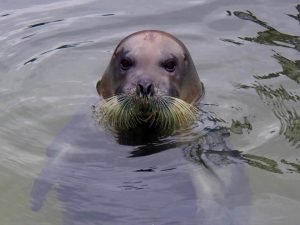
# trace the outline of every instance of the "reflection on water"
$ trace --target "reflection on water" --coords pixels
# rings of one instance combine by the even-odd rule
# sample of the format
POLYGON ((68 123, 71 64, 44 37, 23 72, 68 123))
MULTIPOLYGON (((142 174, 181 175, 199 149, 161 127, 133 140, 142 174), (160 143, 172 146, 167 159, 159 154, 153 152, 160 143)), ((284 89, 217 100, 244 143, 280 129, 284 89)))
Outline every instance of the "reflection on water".
POLYGON ((239 87, 247 89, 250 88, 254 89, 263 101, 272 107, 272 111, 275 116, 279 120, 281 124, 280 133, 284 135, 287 141, 297 148, 300 148, 300 120, 299 113, 296 111, 300 108, 294 108, 298 105, 288 107, 285 103, 290 101, 298 103, 300 99, 299 95, 289 92, 288 92, 281 84, 279 88, 275 89, 272 88, 267 85, 260 84, 259 82, 256 82, 252 85, 242 85, 239 87))
POLYGON ((46 25, 52 23, 60 22, 64 20, 60 19, 58 20, 50 21, 37 23, 35 24, 29 25, 28 28, 32 28, 41 26, 46 25))
MULTIPOLYGON (((1 190, 3 194, 0 206, 1 224, 61 224, 60 212, 73 216, 73 224, 97 224, 101 217, 108 220, 120 219, 110 224, 173 224, 176 219, 189 223, 192 219, 196 210, 194 191, 190 178, 189 165, 194 168, 204 185, 211 184, 211 192, 198 195, 199 202, 204 202, 209 210, 201 213, 215 217, 223 208, 216 208, 205 201, 213 199, 217 188, 213 178, 218 177, 232 184, 219 190, 230 202, 220 202, 220 206, 229 206, 228 210, 242 221, 238 223, 230 223, 225 217, 222 222, 208 224, 298 224, 299 195, 297 191, 300 169, 299 150, 300 146, 300 93, 299 36, 290 32, 283 32, 269 21, 278 19, 276 13, 281 12, 284 19, 275 24, 286 24, 285 30, 298 26, 300 21, 300 4, 293 13, 290 2, 252 1, 165 1, 161 4, 152 4, 129 1, 124 4, 113 4, 109 1, 80 1, 46 2, 26 1, 26 9, 21 1, 6 1, 2 6, 0 15, 3 31, 1 38, 1 91, 2 95, 1 140, 3 147, 1 155, 1 190), (91 133, 85 122, 78 127, 72 126, 58 134, 78 106, 94 93, 93 87, 99 73, 111 54, 112 48, 121 37, 133 31, 150 28, 167 30, 183 39, 192 50, 207 89, 213 89, 213 94, 207 92, 216 114, 207 115, 209 121, 219 125, 205 129, 203 133, 187 137, 164 137, 153 141, 149 134, 132 140, 125 135, 114 140, 97 131, 91 133), (39 213, 31 213, 28 193, 37 174, 44 165, 48 173, 41 177, 46 179, 59 178, 60 185, 54 184, 58 191, 47 197, 44 207, 39 213), (50 168, 45 161, 45 150, 53 142, 53 137, 57 137, 52 146, 54 150, 70 150, 76 152, 64 155, 63 162, 50 168), (263 59, 266 48, 268 60, 274 62, 274 69, 266 72, 266 67, 257 68, 255 63, 263 59), (145 209, 156 209, 148 215, 158 220, 132 222, 128 217, 144 218, 145 209), (251 198, 237 204, 231 202, 239 196, 251 198), (238 89, 227 84, 233 80, 241 84, 238 89), (224 75, 218 80, 211 79, 210 74, 224 75), (260 31, 248 35, 252 28, 251 23, 260 31), (17 4, 19 9, 4 9, 9 2, 14 8, 17 4), (244 54, 244 50, 250 50, 253 46, 256 51, 244 54), (182 149, 185 145, 184 155, 191 163, 182 158, 182 149), (253 12, 240 10, 249 6, 253 12), (225 35, 236 37, 221 39, 225 35), (241 184, 249 187, 249 193, 241 184), (252 212, 247 206, 251 206, 256 212, 252 212), (226 11, 228 9, 236 9, 241 11, 226 11), (279 212, 280 217, 271 218, 279 212), (223 176, 224 171, 228 171, 228 176, 223 176), (233 198, 227 192, 234 192, 233 198), (246 30, 247 35, 239 33, 246 30), (272 14, 272 8, 278 11, 272 14), (214 85, 222 87, 216 90, 214 85), (239 177, 234 172, 241 172, 239 177), (212 178, 209 182, 204 178, 212 178), (256 189, 252 186, 262 186, 256 189), (110 218, 113 213, 116 217, 110 218)), ((37 199, 46 197, 44 192, 36 192, 37 199)))
POLYGON ((287 169, 292 172, 295 172, 300 173, 300 160, 298 159, 295 160, 299 163, 293 163, 286 160, 281 160, 281 162, 287 165, 290 165, 292 168, 287 169))
POLYGON ((293 101, 296 102, 300 100, 300 96, 291 92, 289 92, 281 85, 279 85, 279 88, 271 88, 270 86, 257 82, 256 82, 251 85, 239 85, 240 88, 248 89, 249 88, 255 89, 255 90, 262 100, 274 99, 281 100, 293 101))
POLYGON ((287 58, 278 53, 275 53, 273 56, 278 62, 282 67, 282 71, 268 74, 268 75, 257 76, 253 76, 257 79, 268 79, 280 76, 280 75, 284 75, 288 77, 294 81, 298 83, 300 83, 300 60, 296 60, 294 61, 287 58))
POLYGON ((1 17, 5 17, 11 15, 8 13, 4 14, 2 14, 1 17))
MULTIPOLYGON (((271 107, 271 111, 280 122, 281 126, 279 134, 284 136, 287 141, 296 148, 300 148, 300 127, 299 106, 300 96, 292 91, 287 91, 281 83, 277 88, 270 84, 264 84, 259 81, 278 78, 281 74, 300 84, 300 60, 292 60, 285 57, 280 53, 273 50, 275 53, 273 56, 282 67, 282 71, 278 72, 272 72, 266 75, 253 75, 256 81, 249 85, 239 83, 238 88, 247 89, 254 89, 264 103, 271 107)), ((248 165, 262 169, 270 172, 282 174, 286 171, 300 173, 300 166, 298 158, 293 162, 283 159, 279 162, 264 156, 250 154, 246 154, 240 151, 230 149, 222 137, 224 137, 224 134, 230 135, 230 132, 235 134, 242 135, 244 130, 249 134, 252 130, 252 125, 246 116, 243 121, 233 119, 229 128, 223 127, 213 131, 201 137, 194 143, 184 150, 186 157, 200 164, 209 169, 202 157, 205 157, 217 164, 235 163, 238 161, 246 162, 248 165), (213 139, 213 142, 208 141, 213 139)), ((292 49, 300 52, 300 37, 283 33, 272 27, 266 22, 259 19, 251 12, 234 11, 233 14, 240 19, 244 20, 248 20, 260 25, 267 30, 258 32, 256 37, 240 37, 241 40, 267 45, 292 49)), ((221 39, 222 41, 232 43, 236 45, 243 45, 243 43, 230 39, 221 39)), ((299 21, 300 14, 288 16, 299 21)), ((300 12, 300 5, 296 5, 296 9, 300 12)), ((228 15, 232 15, 231 11, 227 11, 228 15)))
MULTIPOLYGON (((300 40, 299 36, 296 36, 283 33, 270 26, 265 22, 257 18, 253 13, 249 11, 245 12, 235 11, 233 14, 239 18, 245 20, 249 20, 267 29, 267 30, 259 32, 258 32, 256 37, 244 37, 239 39, 266 45, 281 46, 279 47, 293 48, 299 51, 300 51, 300 40)), ((299 4, 296 8, 299 10, 299 4)))
POLYGON ((218 127, 199 138, 184 148, 185 157, 190 160, 196 163, 205 168, 214 175, 213 169, 206 163, 208 162, 212 163, 216 166, 225 165, 244 162, 251 166, 270 172, 274 173, 283 174, 285 170, 287 172, 291 172, 300 173, 300 162, 297 158, 295 162, 291 162, 287 160, 283 159, 279 162, 276 161, 267 157, 244 153, 238 150, 234 150, 229 148, 226 142, 226 138, 230 135, 231 128, 229 129, 225 127, 218 127), (285 165, 284 170, 280 168, 285 165))
POLYGON ((282 103, 278 103, 277 105, 276 103, 273 112, 276 117, 280 120, 281 124, 280 134, 283 134, 288 141, 294 146, 299 149, 300 145, 300 118, 296 110, 293 108, 289 111, 286 106, 282 103))
POLYGON ((296 6, 297 11, 298 9, 299 14, 296 15, 288 14, 287 15, 299 21, 300 23, 300 4, 296 6))
MULTIPOLYGON (((284 136, 289 143, 296 148, 300 148, 300 127, 299 106, 300 96, 296 93, 286 90, 283 84, 279 84, 277 88, 269 84, 263 84, 258 80, 275 79, 282 75, 284 75, 299 84, 300 82, 300 60, 292 60, 273 50, 275 53, 273 56, 282 67, 282 71, 270 73, 266 75, 256 75, 253 77, 257 80, 251 85, 240 84, 239 87, 245 89, 254 89, 259 96, 271 109, 276 118, 280 121, 281 127, 279 133, 284 136)), ((242 37, 239 39, 260 44, 281 47, 290 48, 300 52, 300 37, 283 33, 272 27, 266 22, 259 19, 250 11, 243 12, 239 11, 236 11, 232 13, 241 20, 248 20, 260 25, 267 30, 258 32, 256 37, 242 37)), ((243 159, 250 165, 275 173, 283 173, 281 169, 279 169, 279 163, 274 160, 261 156, 247 154, 243 154, 243 159)), ((287 171, 300 173, 299 162, 290 162, 283 158, 280 162, 288 166, 287 171)), ((246 122, 242 123, 238 121, 233 121, 231 127, 231 132, 238 134, 241 134, 246 122)), ((296 15, 289 15, 290 17, 299 21, 300 14, 296 15)), ((296 9, 300 12, 300 5, 296 5, 296 9)))
MULTIPOLYGON (((212 163, 216 166, 231 164, 236 163, 240 163, 244 162, 251 166, 271 172, 276 173, 282 174, 283 173, 281 169, 279 169, 279 164, 274 160, 270 159, 266 157, 249 154, 245 154, 238 150, 234 150, 229 148, 226 142, 226 138, 230 135, 230 130, 232 133, 232 130, 225 127, 218 127, 199 138, 198 140, 188 145, 188 147, 184 148, 184 151, 186 158, 202 166, 212 173, 214 173, 213 171, 207 163, 208 162, 212 163)), ((295 163, 290 163, 285 160, 285 164, 295 166, 295 163)), ((300 172, 297 170, 292 170, 288 167, 287 171, 300 172)), ((250 127, 252 125, 249 123, 250 127)))
POLYGON ((191 143, 186 147, 184 149, 185 156, 192 161, 206 168, 209 168, 206 163, 207 159, 211 162, 216 165, 223 165, 230 164, 236 161, 241 156, 239 151, 233 150, 229 148, 226 142, 227 140, 226 138, 230 135, 229 130, 225 127, 217 127, 214 129, 209 129, 208 132, 200 137, 195 141, 191 143))
POLYGON ((249 85, 242 85, 239 87, 247 89, 250 88, 255 89, 255 90, 262 100, 272 107, 272 111, 275 116, 280 122, 281 126, 280 130, 280 134, 283 134, 287 141, 297 148, 300 148, 300 119, 298 111, 297 105, 288 107, 285 103, 291 101, 297 103, 300 101, 300 96, 291 92, 289 92, 281 85, 277 89, 272 88, 267 85, 262 84, 258 82, 253 83, 255 84, 249 85))
POLYGON ((280 173, 280 174, 284 173, 278 168, 278 163, 274 160, 265 157, 249 154, 245 154, 244 153, 243 158, 247 164, 248 163, 251 166, 253 166, 267 171, 275 173, 280 173))
MULTIPOLYGON (((130 152, 130 156, 128 157, 137 157, 146 156, 154 154, 167 150, 171 149, 180 145, 182 144, 180 144, 175 142, 169 141, 171 142, 161 139, 163 140, 158 140, 155 142, 149 143, 145 143, 135 148, 134 149, 134 150, 130 152)), ((138 135, 137 137, 139 138, 138 135)))
POLYGON ((241 122, 238 120, 232 120, 231 126, 230 129, 231 132, 237 134, 243 134, 243 129, 247 130, 248 134, 252 129, 252 126, 250 122, 248 121, 247 117, 244 117, 244 121, 242 122, 241 122))
MULTIPOLYGON (((254 88, 258 94, 263 100, 268 99, 273 101, 274 111, 278 118, 289 118, 288 121, 297 121, 299 117, 297 114, 296 109, 289 109, 281 102, 285 100, 297 102, 300 100, 300 96, 291 92, 287 91, 280 83, 280 88, 273 88, 268 85, 257 82, 251 85, 241 85, 241 88, 254 88)), ((240 39, 255 42, 261 44, 273 45, 288 48, 293 48, 298 51, 300 51, 300 37, 292 35, 282 33, 278 31, 274 28, 268 25, 264 22, 256 18, 253 13, 249 12, 233 12, 238 18, 246 20, 250 20, 268 29, 263 32, 258 32, 258 36, 254 38, 246 37, 240 39), (278 41, 282 43, 278 45, 278 41)), ((280 75, 284 75, 288 77, 297 83, 300 83, 300 60, 291 60, 276 51, 273 56, 282 67, 282 71, 268 74, 269 75, 254 76, 257 80, 275 78, 280 75)), ((297 5, 296 8, 300 13, 300 5, 297 5)), ((296 16, 288 15, 294 18, 299 18, 299 14, 296 16)), ((290 124, 298 124, 298 122, 294 122, 290 124)))
MULTIPOLYGON (((66 44, 61 45, 53 49, 48 50, 41 53, 37 56, 32 58, 25 62, 24 61, 24 65, 26 65, 32 63, 36 61, 42 56, 49 53, 54 51, 59 50, 70 48, 78 47, 79 46, 87 43, 91 43, 91 41, 84 41, 86 42, 81 42, 66 44)), ((30 35, 26 37, 32 36, 33 35, 30 35)))

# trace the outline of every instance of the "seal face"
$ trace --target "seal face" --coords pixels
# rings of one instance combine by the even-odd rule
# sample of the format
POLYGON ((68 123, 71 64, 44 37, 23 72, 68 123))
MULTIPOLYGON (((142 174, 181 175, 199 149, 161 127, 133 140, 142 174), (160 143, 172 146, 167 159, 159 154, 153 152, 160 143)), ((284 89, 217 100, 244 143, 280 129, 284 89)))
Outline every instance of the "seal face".
POLYGON ((116 48, 109 64, 101 79, 97 84, 97 92, 106 100, 101 109, 102 121, 107 122, 114 127, 127 129, 134 127, 142 123, 146 123, 150 126, 158 126, 167 129, 186 126, 195 120, 195 114, 196 108, 192 106, 203 94, 203 86, 199 78, 189 52, 182 42, 170 34, 162 31, 152 30, 147 30, 134 33, 123 39, 116 48))

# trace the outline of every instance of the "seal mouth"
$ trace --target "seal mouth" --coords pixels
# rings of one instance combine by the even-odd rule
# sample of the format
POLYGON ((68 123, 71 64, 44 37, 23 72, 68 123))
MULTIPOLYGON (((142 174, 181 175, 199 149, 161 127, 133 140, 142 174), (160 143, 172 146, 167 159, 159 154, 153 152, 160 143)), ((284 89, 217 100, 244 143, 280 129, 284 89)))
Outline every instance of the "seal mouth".
POLYGON ((158 128, 161 130, 175 130, 181 128, 187 128, 195 122, 198 109, 192 105, 178 98, 167 96, 140 97, 136 95, 128 95, 128 93, 114 96, 109 98, 95 110, 98 122, 118 130, 128 130, 136 127, 142 124, 146 124, 150 127, 158 128))

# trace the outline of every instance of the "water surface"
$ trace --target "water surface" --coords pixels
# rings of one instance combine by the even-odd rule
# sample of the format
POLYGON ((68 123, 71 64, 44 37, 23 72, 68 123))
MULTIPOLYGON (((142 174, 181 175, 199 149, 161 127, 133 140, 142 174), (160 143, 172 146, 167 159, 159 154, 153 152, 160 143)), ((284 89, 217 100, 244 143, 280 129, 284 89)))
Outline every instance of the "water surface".
MULTIPOLYGON (((73 219, 87 208, 97 210, 99 201, 93 205, 92 199, 98 199, 99 195, 110 196, 113 187, 131 197, 143 198, 143 191, 151 190, 144 203, 136 202, 141 208, 148 209, 143 224, 185 224, 197 224, 202 211, 211 219, 218 209, 230 216, 227 221, 234 218, 234 224, 299 225, 300 194, 298 188, 300 184, 300 107, 299 103, 300 63, 300 37, 299 21, 300 7, 298 1, 230 1, 166 1, 162 2, 130 1, 15 1, 0 2, 0 138, 1 144, 0 171, 1 189, 0 212, 1 223, 9 225, 62 224, 67 212, 76 213, 71 215, 73 219), (238 157, 230 156, 238 162, 239 179, 228 179, 228 191, 241 184, 240 191, 245 194, 238 197, 244 201, 235 202, 231 199, 220 203, 221 209, 211 204, 211 215, 202 207, 201 196, 201 181, 212 178, 204 172, 201 160, 202 148, 168 145, 154 152, 157 147, 147 146, 139 157, 128 157, 138 153, 137 146, 120 145, 113 135, 99 128, 98 139, 92 131, 87 139, 81 134, 84 129, 89 130, 89 126, 79 122, 81 115, 89 115, 90 106, 97 101, 95 85, 105 68, 117 43, 128 34, 141 29, 158 29, 167 31, 175 35, 185 43, 190 51, 199 74, 206 88, 205 104, 220 126, 227 128, 230 133, 227 144, 231 150, 238 150, 238 157), (54 191, 49 192, 42 208, 36 212, 32 211, 30 194, 34 182, 49 160, 46 154, 50 146, 62 146, 69 141, 80 150, 80 146, 86 146, 87 154, 70 154, 76 173, 73 180, 66 180, 65 184, 77 183, 83 196, 74 195, 76 202, 66 206, 72 200, 64 198, 72 195, 60 195, 54 191), (93 189, 82 185, 93 176, 84 173, 93 170, 78 170, 81 164, 90 169, 96 168, 103 182, 91 183, 93 189), (85 190, 95 194, 85 196, 85 190), (94 138, 94 142, 83 142, 94 138), (164 190, 161 196, 157 190, 164 190), (165 209, 156 211, 152 208, 165 209)), ((121 216, 132 215, 139 209, 129 208, 130 202, 136 201, 122 194, 113 200, 109 198, 102 201, 102 214, 96 219, 87 214, 85 223, 103 220, 100 224, 126 224, 112 221, 125 221, 129 224, 141 224, 140 217, 136 216, 126 220, 121 216), (108 213, 120 217, 107 217, 108 213)), ((217 173, 235 173, 231 170, 232 163, 227 167, 222 164, 217 173)), ((206 159, 214 159, 212 152, 206 159)), ((238 196, 236 191, 232 191, 232 196, 238 196)), ((55 150, 66 149, 61 147, 55 150)))

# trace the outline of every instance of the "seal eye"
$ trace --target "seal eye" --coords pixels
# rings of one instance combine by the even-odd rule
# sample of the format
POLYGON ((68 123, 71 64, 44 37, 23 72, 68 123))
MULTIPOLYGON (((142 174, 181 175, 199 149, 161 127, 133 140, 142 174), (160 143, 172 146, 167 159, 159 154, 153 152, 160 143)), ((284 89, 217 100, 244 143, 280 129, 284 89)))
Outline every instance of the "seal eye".
POLYGON ((163 64, 164 69, 169 72, 174 72, 176 67, 176 61, 173 59, 169 60, 168 60, 165 62, 163 64))
POLYGON ((124 59, 121 59, 120 66, 121 64, 121 69, 126 71, 127 70, 128 70, 132 67, 133 63, 130 59, 126 58, 122 58, 124 59))

